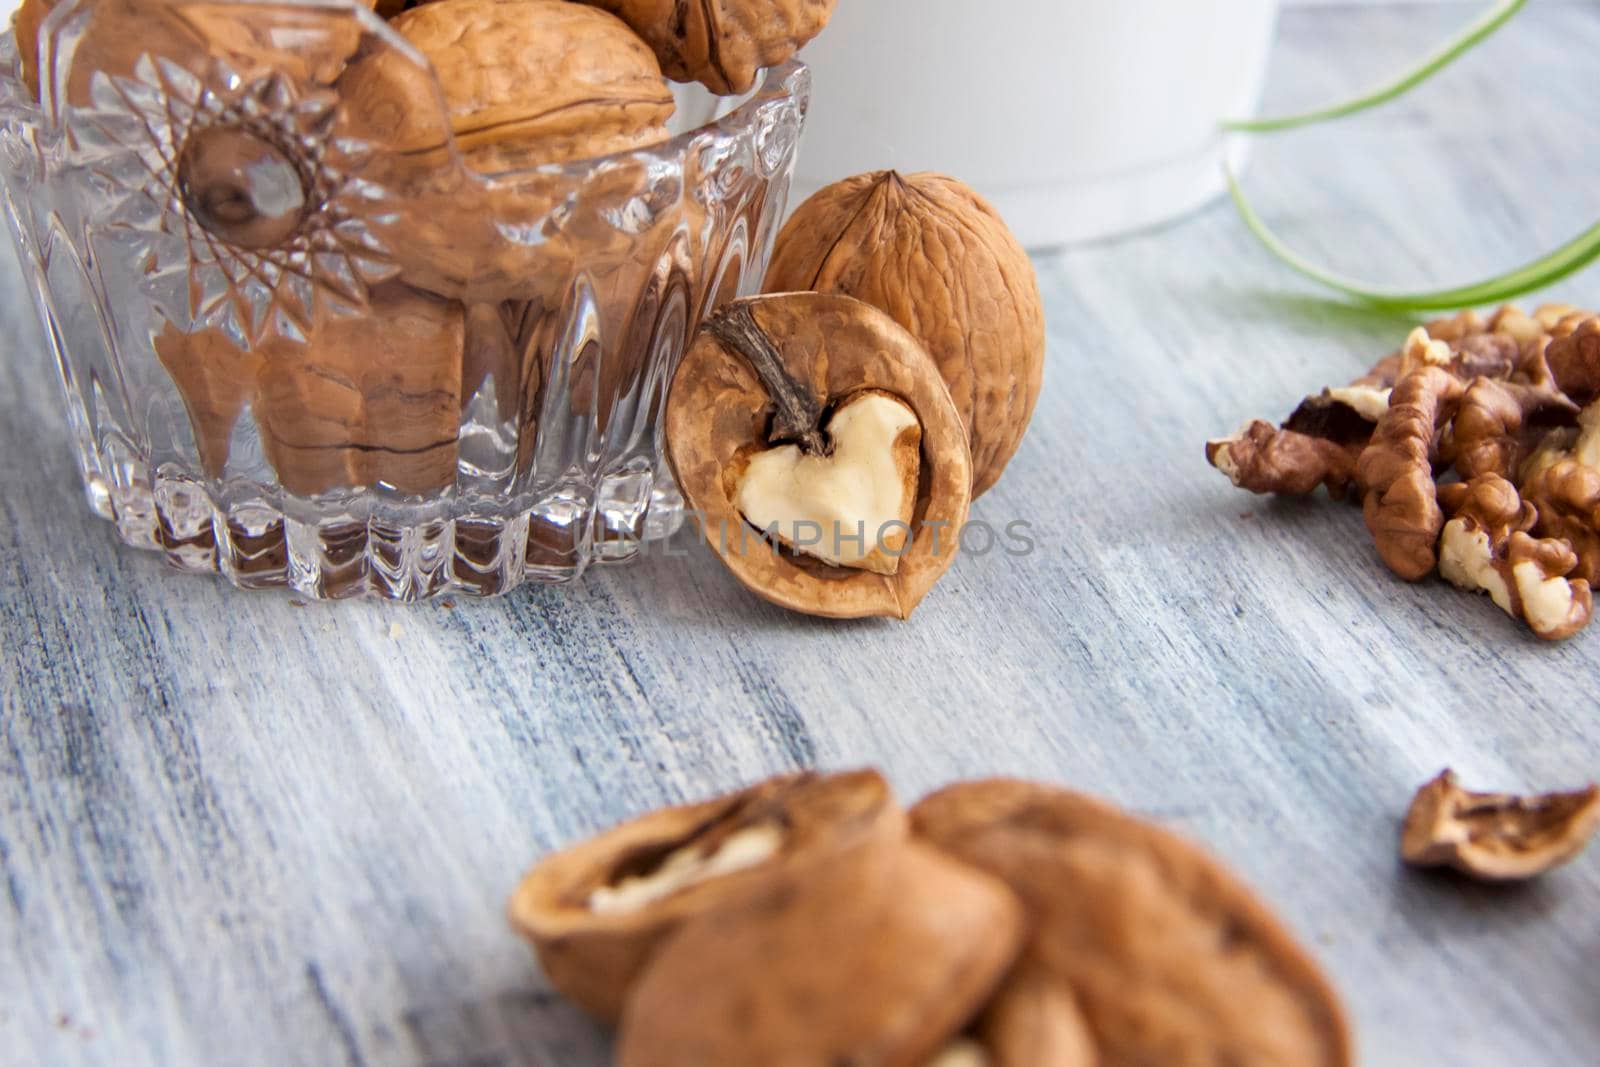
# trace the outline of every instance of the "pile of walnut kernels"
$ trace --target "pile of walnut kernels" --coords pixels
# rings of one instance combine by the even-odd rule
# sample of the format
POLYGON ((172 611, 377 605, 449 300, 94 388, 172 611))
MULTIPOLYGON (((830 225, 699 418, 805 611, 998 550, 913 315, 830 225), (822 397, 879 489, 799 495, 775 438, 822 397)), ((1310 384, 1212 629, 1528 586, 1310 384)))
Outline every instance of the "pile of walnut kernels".
POLYGON ((1566 638, 1586 626, 1593 613, 1592 588, 1600 574, 1600 315, 1552 304, 1529 315, 1510 305, 1486 319, 1472 310, 1416 328, 1399 349, 1352 383, 1307 397, 1280 427, 1257 419, 1229 438, 1207 442, 1207 458, 1237 486, 1259 493, 1307 494, 1324 485, 1336 500, 1354 494, 1383 561, 1404 580, 1417 581, 1435 572, 1462 588, 1483 592, 1545 640, 1566 638))

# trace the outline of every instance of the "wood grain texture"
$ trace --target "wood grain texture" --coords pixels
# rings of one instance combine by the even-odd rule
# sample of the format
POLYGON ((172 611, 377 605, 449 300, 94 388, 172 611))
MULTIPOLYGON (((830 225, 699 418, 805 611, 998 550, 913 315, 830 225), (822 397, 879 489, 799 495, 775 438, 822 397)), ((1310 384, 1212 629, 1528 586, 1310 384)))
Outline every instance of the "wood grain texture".
MULTIPOLYGON (((503 900, 533 856, 629 814, 800 765, 882 764, 907 799, 956 777, 1002 772, 1060 781, 1104 795, 1207 843, 1274 902, 1324 961, 1351 1004, 1367 1064, 1554 1067, 1591 1062, 1600 1038, 1600 849, 1529 888, 1487 889, 1399 869, 1394 835, 1412 789, 1448 762, 1482 788, 1572 787, 1600 773, 1600 632, 1552 648, 1533 640, 1482 597, 1392 580, 1374 557, 1356 509, 1319 502, 1268 502, 1237 493, 1204 464, 1200 442, 1254 415, 1282 416, 1309 387, 1346 378, 1404 335, 1406 322, 1327 304, 1256 250, 1223 205, 1165 230, 1039 260, 1052 348, 1038 419, 1006 478, 974 511, 988 522, 1031 521, 1036 552, 964 557, 910 623, 819 624, 759 603, 686 537, 634 566, 484 604, 308 607, 177 574, 114 541, 80 502, 50 373, 16 273, 4 277, 0 473, 0 1065, 601 1065, 607 1038, 554 997, 502 919, 503 900)), ((1297 247, 1377 280, 1461 281, 1522 260, 1600 217, 1600 129, 1590 57, 1600 52, 1600 8, 1548 1, 1425 92, 1375 117, 1263 145, 1249 180, 1262 209, 1297 247)), ((1369 85, 1461 19, 1462 7, 1286 12, 1269 107, 1289 110, 1369 85)), ((1600 272, 1590 271, 1553 295, 1600 302, 1600 272)))

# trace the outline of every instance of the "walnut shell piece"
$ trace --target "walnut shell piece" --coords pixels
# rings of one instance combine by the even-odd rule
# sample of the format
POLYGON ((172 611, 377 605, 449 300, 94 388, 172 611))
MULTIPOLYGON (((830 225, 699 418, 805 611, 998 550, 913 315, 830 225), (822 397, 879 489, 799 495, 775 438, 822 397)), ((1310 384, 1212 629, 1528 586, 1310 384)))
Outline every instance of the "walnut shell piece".
POLYGON ((1477 879, 1500 882, 1528 879, 1565 863, 1581 852, 1600 823, 1600 784, 1580 790, 1528 796, 1473 792, 1461 789, 1453 772, 1447 768, 1417 791, 1401 829, 1400 852, 1406 863, 1423 867, 1448 866, 1477 879))
POLYGON ((895 841, 905 836, 905 816, 882 777, 870 770, 822 776, 814 773, 781 776, 706 802, 658 810, 543 859, 527 874, 509 902, 510 924, 532 944, 548 978, 558 990, 601 1021, 614 1022, 621 1014, 625 996, 661 942, 689 918, 709 911, 733 908, 783 868, 827 856, 860 843, 895 841))
MULTIPOLYGON (((669 392, 665 421, 669 457, 679 483, 708 543, 744 585, 776 604, 807 613, 843 619, 873 615, 906 618, 954 560, 970 497, 971 471, 965 433, 947 388, 926 352, 884 313, 843 295, 794 293, 736 301, 714 313, 681 361, 669 392), (910 515, 910 542, 897 546, 898 564, 891 573, 834 564, 790 551, 751 525, 739 508, 738 493, 752 456, 793 444, 810 456, 830 456, 834 444, 824 429, 846 402, 867 392, 898 399, 915 417, 920 436, 916 499, 910 515)), ((894 530, 841 522, 819 534, 826 541, 887 537, 894 530)))
POLYGON ((884 310, 923 344, 943 375, 971 440, 974 499, 993 485, 1020 444, 1040 393, 1046 346, 1043 309, 1031 260, 993 208, 966 185, 944 175, 883 172, 858 175, 819 191, 798 208, 779 234, 764 285, 766 292, 814 291, 844 293, 884 310))
POLYGON ((1000 981, 1023 940, 1021 908, 1003 883, 917 843, 858 847, 807 868, 803 875, 777 881, 740 909, 700 915, 664 944, 633 991, 624 1013, 617 1055, 618 1067, 750 1067, 757 1064, 829 1065, 842 1064, 920 1067, 946 1045, 1000 981))
MULTIPOLYGON (((390 24, 431 63, 443 94, 447 121, 465 165, 478 172, 499 172, 635 149, 664 139, 675 102, 653 55, 620 21, 602 11, 561 0, 438 0, 401 13, 390 24)), ((445 142, 434 86, 400 56, 380 52, 351 65, 339 83, 356 128, 397 151, 435 158, 445 142)))
POLYGON ((717 94, 745 93, 753 86, 759 69, 785 62, 825 28, 838 0, 605 0, 583 0, 623 19, 654 51, 665 74, 678 81, 698 81, 717 94))
POLYGON ((1099 1063, 1225 1063, 1344 1067, 1352 1062, 1351 1042, 1338 999, 1314 963, 1255 896, 1214 860, 1179 838, 1084 796, 1031 783, 997 780, 957 784, 925 798, 911 810, 913 835, 1003 880, 1023 899, 1032 932, 1020 966, 1037 968, 1069 987, 1092 1036, 1099 1063))

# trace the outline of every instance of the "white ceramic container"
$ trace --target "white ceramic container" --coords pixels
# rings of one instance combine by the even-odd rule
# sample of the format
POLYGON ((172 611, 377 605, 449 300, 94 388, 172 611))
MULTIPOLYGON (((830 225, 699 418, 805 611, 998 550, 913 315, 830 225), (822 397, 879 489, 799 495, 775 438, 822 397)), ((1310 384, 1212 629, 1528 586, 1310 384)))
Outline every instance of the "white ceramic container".
POLYGON ((815 74, 814 98, 791 203, 840 177, 872 169, 939 170, 960 177, 991 199, 1030 248, 1094 239, 1161 222, 1199 206, 1223 190, 1218 119, 1254 111, 1273 37, 1279 0, 842 0, 830 28, 804 53, 815 74))

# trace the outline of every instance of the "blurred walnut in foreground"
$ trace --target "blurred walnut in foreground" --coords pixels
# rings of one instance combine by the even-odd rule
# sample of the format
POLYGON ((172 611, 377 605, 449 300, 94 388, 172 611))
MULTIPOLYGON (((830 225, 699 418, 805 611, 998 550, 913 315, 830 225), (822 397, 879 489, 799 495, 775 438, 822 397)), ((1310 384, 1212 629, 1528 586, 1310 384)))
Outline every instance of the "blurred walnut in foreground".
POLYGON ((540 861, 511 900, 512 924, 532 939, 552 983, 608 1022, 620 1016, 618 1062, 624 1067, 838 1067, 1092 1067, 1097 1064, 1234 1064, 1258 1067, 1348 1067, 1353 1053, 1341 1006, 1319 969, 1263 905, 1216 862, 1179 838, 1079 794, 1026 782, 998 780, 957 784, 922 800, 906 817, 874 771, 828 776, 784 776, 710 802, 649 814, 540 861))

